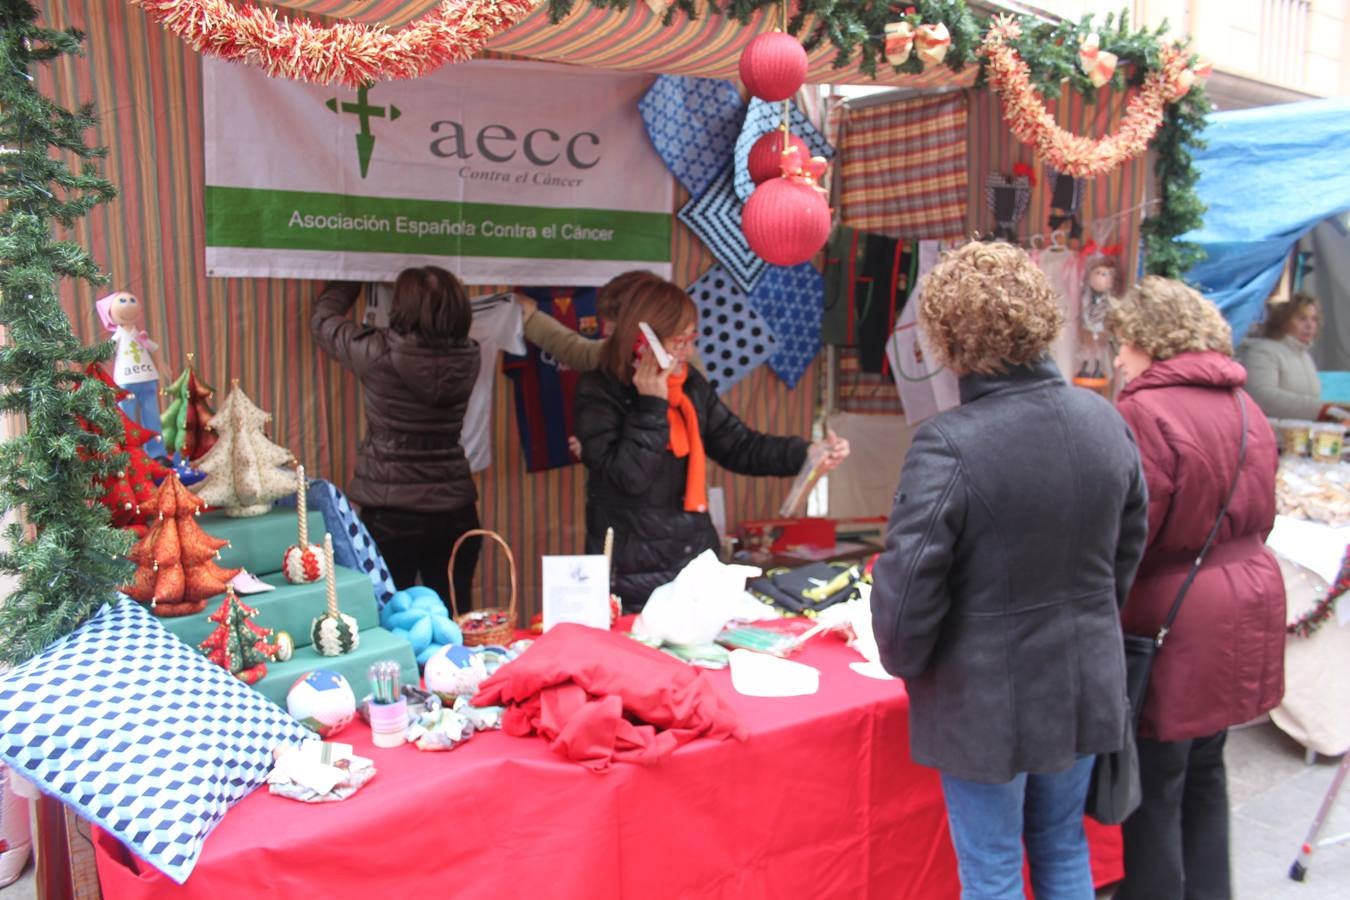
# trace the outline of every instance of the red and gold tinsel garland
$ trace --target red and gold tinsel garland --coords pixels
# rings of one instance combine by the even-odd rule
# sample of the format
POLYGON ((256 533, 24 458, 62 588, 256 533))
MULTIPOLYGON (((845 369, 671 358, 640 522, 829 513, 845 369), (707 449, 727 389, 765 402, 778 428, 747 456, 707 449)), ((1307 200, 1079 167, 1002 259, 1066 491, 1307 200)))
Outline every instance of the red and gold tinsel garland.
POLYGON ((249 5, 237 7, 226 0, 129 0, 195 50, 226 60, 261 66, 270 76, 324 84, 341 83, 355 88, 378 81, 418 78, 448 63, 468 61, 495 35, 516 23, 533 8, 538 0, 446 0, 432 11, 396 31, 344 22, 327 27, 278 15, 276 11, 249 5))
POLYGON ((1160 48, 1161 67, 1147 72, 1141 89, 1127 100, 1125 113, 1116 131, 1099 139, 1071 134, 1058 126, 1032 82, 1028 67, 1008 41, 1021 35, 1016 21, 1006 17, 995 20, 985 37, 980 51, 987 59, 986 72, 990 87, 1001 96, 1004 118, 1016 138, 1034 147, 1040 157, 1058 171, 1077 177, 1093 177, 1111 172, 1124 163, 1145 153, 1163 122, 1166 105, 1184 97, 1196 77, 1185 51, 1175 47, 1160 48))

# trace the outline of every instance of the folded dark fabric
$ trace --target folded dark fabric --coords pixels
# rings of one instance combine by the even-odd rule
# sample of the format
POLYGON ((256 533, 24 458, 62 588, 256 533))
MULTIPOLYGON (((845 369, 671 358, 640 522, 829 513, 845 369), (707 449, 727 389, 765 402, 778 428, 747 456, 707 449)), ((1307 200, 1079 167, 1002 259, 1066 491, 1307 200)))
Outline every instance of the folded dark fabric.
POLYGON ((836 564, 819 562, 788 570, 774 571, 748 582, 747 589, 779 609, 797 614, 817 612, 835 604, 856 598, 859 594, 857 586, 863 575, 858 566, 843 568, 836 564))

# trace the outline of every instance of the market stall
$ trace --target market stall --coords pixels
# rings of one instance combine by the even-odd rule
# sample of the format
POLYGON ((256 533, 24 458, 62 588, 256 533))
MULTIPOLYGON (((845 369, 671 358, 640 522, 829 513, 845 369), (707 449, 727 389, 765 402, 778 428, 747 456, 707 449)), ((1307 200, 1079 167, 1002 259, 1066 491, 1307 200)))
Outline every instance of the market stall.
MULTIPOLYGON (((898 682, 866 679, 847 665, 853 652, 818 638, 799 657, 820 672, 820 690, 794 702, 747 697, 712 675, 709 690, 741 718, 748 739, 696 742, 655 768, 618 767, 594 790, 594 775, 552 756, 544 743, 481 733, 451 755, 369 749, 362 725, 351 739, 385 774, 339 787, 347 803, 310 807, 260 793, 246 797, 272 763, 269 742, 296 740, 299 719, 331 738, 325 703, 370 672, 375 710, 434 660, 482 666, 486 650, 466 651, 476 622, 493 633, 478 644, 506 643, 510 630, 540 608, 545 559, 581 548, 583 478, 564 447, 528 447, 539 410, 523 386, 532 359, 486 368, 488 414, 469 439, 481 439, 480 515, 520 559, 492 569, 478 606, 497 604, 491 617, 455 621, 392 594, 384 567, 341 486, 366 424, 355 381, 319 359, 306 328, 316 284, 330 273, 354 280, 380 281, 380 271, 360 266, 403 259, 462 261, 474 275, 477 312, 518 286, 580 331, 595 330, 578 301, 586 287, 636 263, 664 272, 693 295, 705 325, 699 338, 719 390, 749 425, 771 432, 809 434, 815 418, 826 294, 810 255, 771 266, 740 218, 755 188, 748 156, 785 120, 812 155, 837 154, 841 219, 914 265, 937 248, 918 245, 975 231, 1034 245, 1077 292, 1098 257, 1133 265, 1146 149, 1159 134, 1183 149, 1204 96, 1185 50, 1120 23, 1091 26, 998 20, 983 31, 961 3, 921 4, 894 23, 880 9, 811 7, 788 27, 811 37, 806 69, 811 80, 868 77, 878 66, 885 82, 931 92, 851 114, 833 144, 831 130, 805 101, 795 111, 757 97, 747 102, 726 78, 755 34, 769 33, 780 13, 772 4, 738 23, 690 2, 667 15, 635 4, 621 10, 473 3, 475 13, 419 1, 376 13, 401 32, 286 24, 267 13, 213 1, 47 4, 47 25, 79 27, 90 35, 88 60, 65 56, 39 72, 41 89, 71 107, 92 96, 105 119, 84 129, 110 149, 107 173, 121 190, 121 203, 85 217, 43 208, 109 268, 122 293, 140 295, 143 307, 94 317, 91 286, 62 285, 62 303, 76 339, 88 344, 118 326, 157 335, 167 356, 188 360, 169 390, 164 439, 180 455, 176 473, 156 469, 149 437, 129 425, 117 448, 100 439, 117 432, 112 404, 95 396, 90 374, 64 384, 86 426, 76 458, 98 474, 103 501, 138 540, 127 551, 81 507, 74 532, 95 536, 99 572, 64 568, 77 579, 59 614, 24 633, 29 659, 0 691, 5 714, 23 718, 35 692, 61 709, 57 733, 25 719, 5 757, 104 830, 99 839, 102 878, 111 896, 153 893, 175 880, 185 892, 251 891, 301 877, 297 859, 353 883, 389 872, 364 863, 355 875, 333 852, 398 840, 391 861, 414 888, 443 885, 444 871, 392 862, 410 851, 416 859, 444 847, 443 829, 407 826, 430 792, 473 810, 463 849, 493 855, 520 840, 515 859, 538 860, 538 872, 497 869, 512 879, 611 885, 615 894, 683 884, 739 893, 801 883, 838 896, 888 895, 897 883, 914 885, 915 896, 947 896, 955 878, 933 773, 906 762, 906 695, 898 682), (370 167, 377 140, 382 152, 397 144, 371 127, 400 118, 431 128, 430 154, 439 160, 470 155, 461 120, 435 119, 434 105, 447 95, 510 106, 505 78, 485 78, 474 89, 472 73, 541 73, 509 91, 546 97, 563 70, 495 59, 440 72, 447 81, 418 99, 372 102, 370 80, 431 76, 438 64, 493 53, 671 75, 624 76, 630 173, 638 166, 661 184, 621 207, 644 249, 599 264, 584 254, 513 253, 470 241, 598 240, 605 223, 482 225, 482 234, 432 209, 414 238, 450 237, 436 252, 372 235, 382 218, 357 203, 426 187, 417 203, 500 203, 500 198, 432 197, 442 170, 400 170, 403 182, 361 193, 386 175, 370 167), (165 686, 186 679, 229 712, 190 730, 191 794, 159 755, 199 698, 165 686), (73 786, 65 774, 81 768, 91 784, 103 776, 89 750, 111 740, 134 776, 106 798, 73 786), (942 136, 941 176, 911 174, 932 162, 901 149, 869 157, 899 127, 942 136), (712 323, 745 300, 774 336, 734 359, 731 334, 712 323), (335 208, 271 219, 278 202, 249 207, 264 192, 342 198, 335 208), (64 665, 96 654, 87 709, 58 691, 64 665), (258 823, 286 822, 291 847, 272 864, 256 861, 258 823), (1074 93, 1048 114, 1038 89, 1066 67, 1074 93), (606 835, 593 843, 529 840, 551 828, 606 835), (308 230, 364 232, 365 245, 312 241, 308 230), (987 61, 1000 101, 974 91, 977 56, 987 61), (518 262, 538 256, 567 271, 546 280, 518 262), (94 584, 123 585, 130 599, 106 607, 94 584), (1135 86, 1090 109, 1078 95, 1135 86), (867 866, 841 872, 837 860, 861 851, 867 866), (1064 127, 1111 133, 1101 141, 1075 139, 1064 127), (137 565, 128 582, 115 571, 122 551, 137 565), (240 178, 294 177, 296 182, 240 185, 240 178), (124 654, 115 635, 134 632, 139 643, 124 654), (117 471, 109 454, 130 451, 132 464, 117 471), (193 48, 259 68, 201 59, 193 48), (759 835, 747 823, 772 820, 777 831, 759 835), (108 803, 125 795, 134 815, 108 803)), ((776 528, 786 483, 715 473, 726 522, 776 528)), ((1180 252, 1169 242, 1187 219, 1174 205, 1157 209, 1149 233, 1149 265, 1171 272, 1180 252)), ((917 268, 879 314, 883 340, 857 347, 869 368, 888 355, 917 268)), ((829 219, 817 182, 821 163, 802 160, 761 180, 808 194, 829 219)), ((565 149, 574 169, 599 165, 576 148, 600 144, 599 128, 565 136, 551 125, 523 135, 542 135, 565 149)), ((498 124, 480 127, 474 151, 494 160, 524 129, 498 124)), ((1118 878, 1113 831, 1094 832, 1099 882, 1118 878)), ((840 601, 862 580, 860 565, 842 568, 840 601)), ((48 547, 27 548, 46 570, 62 570, 48 547)), ((378 322, 379 285, 367 289, 365 313, 378 322)), ((857 330, 851 293, 844 318, 845 343, 857 330)), ((334 3, 290 4, 317 13, 342 14, 334 3)), ((51 419, 33 417, 34 438, 51 436, 51 419)), ((85 364, 63 329, 58 351, 85 364)), ((581 176, 533 182, 572 190, 581 176)), ((108 200, 111 185, 88 183, 89 197, 108 200)), ((463 717, 471 691, 449 691, 463 717)), ((622 172, 605 176, 605 189, 622 189, 622 172)), ((121 379, 149 396, 154 381, 121 379)), ((38 284, 31 269, 7 289, 38 284)), ((1071 369, 1081 361, 1077 344, 1066 349, 1071 369)), ((33 590, 14 615, 30 617, 33 590)), ((815 595, 794 611, 823 609, 815 595)))
POLYGON ((1285 660, 1285 694, 1282 704, 1270 713, 1275 725, 1314 754, 1338 756, 1350 749, 1350 726, 1342 712, 1350 698, 1350 680, 1345 663, 1350 645, 1350 627, 1343 596, 1350 583, 1350 573, 1346 568, 1350 531, 1350 468, 1340 457, 1343 426, 1282 421, 1275 423, 1283 448, 1277 483, 1277 520, 1267 544, 1278 554, 1287 594, 1288 639, 1285 660))

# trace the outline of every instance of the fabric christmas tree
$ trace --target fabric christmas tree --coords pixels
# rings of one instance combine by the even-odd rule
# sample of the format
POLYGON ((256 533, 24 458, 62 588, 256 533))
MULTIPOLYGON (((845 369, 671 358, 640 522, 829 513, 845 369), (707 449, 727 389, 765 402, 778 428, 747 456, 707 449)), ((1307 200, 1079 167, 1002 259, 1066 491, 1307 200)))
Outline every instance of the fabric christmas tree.
POLYGON ((220 607, 207 618, 218 625, 199 645, 200 650, 213 662, 221 666, 246 683, 254 684, 267 674, 266 662, 277 659, 278 647, 268 640, 273 634, 273 629, 262 628, 250 620, 258 611, 239 600, 232 587, 228 587, 220 607))
POLYGON ((170 474, 161 485, 157 493, 142 506, 157 517, 148 534, 135 544, 128 556, 136 565, 133 582, 122 590, 141 603, 148 603, 156 615, 170 617, 194 614, 204 609, 207 599, 224 591, 229 581, 242 570, 221 568, 214 561, 218 550, 227 545, 228 541, 210 536, 197 525, 195 517, 206 504, 185 488, 175 474, 170 474))
POLYGON ((182 373, 166 390, 170 400, 162 415, 163 443, 170 454, 179 454, 183 459, 196 460, 210 450, 218 436, 209 428, 215 413, 210 404, 215 390, 198 378, 193 367, 195 355, 187 353, 187 364, 182 373))
POLYGON ((272 501, 292 492, 295 482, 293 472, 278 467, 294 462, 291 452, 271 442, 262 432, 272 417, 254 404, 238 386, 237 381, 209 425, 218 438, 214 446, 197 461, 197 468, 208 476, 193 488, 199 497, 210 505, 223 508, 228 517, 260 516, 270 510, 272 501))
MULTIPOLYGON (((139 425, 124 413, 113 403, 109 403, 123 424, 124 437, 110 452, 92 455, 99 459, 110 459, 121 454, 125 459, 123 464, 97 481, 102 491, 100 502, 109 509, 113 526, 133 530, 138 537, 144 536, 149 513, 145 509, 145 504, 154 496, 155 484, 169 475, 169 470, 150 458, 142 449, 155 433, 139 425)), ((86 376, 100 379, 115 392, 114 400, 121 400, 127 393, 116 386, 103 368, 97 365, 90 365, 86 370, 86 376)), ((81 426, 91 434, 102 435, 101 429, 81 419, 81 426)))

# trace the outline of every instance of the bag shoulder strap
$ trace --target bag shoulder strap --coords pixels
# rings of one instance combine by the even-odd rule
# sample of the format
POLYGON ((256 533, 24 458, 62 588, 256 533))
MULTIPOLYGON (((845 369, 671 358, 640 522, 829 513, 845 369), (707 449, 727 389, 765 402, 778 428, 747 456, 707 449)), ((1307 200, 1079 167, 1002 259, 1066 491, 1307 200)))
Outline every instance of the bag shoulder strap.
POLYGON ((1241 418, 1241 430, 1240 447, 1238 460, 1227 495, 1202 547, 1177 593, 1166 620, 1154 639, 1156 648, 1161 648, 1167 635, 1170 631, 1186 593, 1193 582, 1215 540, 1234 495, 1245 460, 1248 441, 1248 416, 1247 407, 1242 395, 1241 389, 1235 389, 1232 394, 1238 405, 1241 418))

